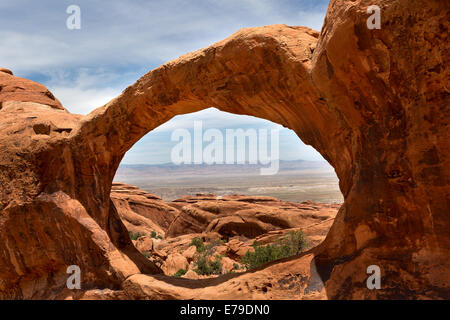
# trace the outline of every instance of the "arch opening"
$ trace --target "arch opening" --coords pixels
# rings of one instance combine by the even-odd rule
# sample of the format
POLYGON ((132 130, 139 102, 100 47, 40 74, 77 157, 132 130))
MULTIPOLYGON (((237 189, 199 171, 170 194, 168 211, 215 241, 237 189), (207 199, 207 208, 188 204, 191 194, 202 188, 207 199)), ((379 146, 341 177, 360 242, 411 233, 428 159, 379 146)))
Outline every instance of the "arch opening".
MULTIPOLYGON (((154 266, 133 247, 119 216, 116 207, 110 203, 111 186, 117 170, 127 151, 149 132, 176 116, 199 111, 214 107, 226 112, 263 118, 293 130, 305 143, 315 148, 333 167, 339 180, 339 187, 344 197, 348 195, 353 183, 354 167, 351 131, 339 109, 330 107, 319 92, 311 77, 312 61, 319 33, 308 28, 277 25, 241 30, 230 37, 209 47, 183 56, 149 72, 109 103, 86 116, 72 134, 75 147, 81 146, 77 152, 92 154, 94 166, 85 163, 77 163, 77 169, 85 175, 96 178, 78 182, 77 190, 83 190, 82 194, 77 195, 95 220, 107 230, 112 243, 130 258, 142 273, 155 273, 154 266), (92 190, 99 196, 93 199, 87 190, 92 190), (99 206, 101 202, 109 205, 99 206)), ((328 251, 321 251, 321 258, 329 262, 328 251)), ((332 252, 333 256, 339 253, 332 252)))
POLYGON ((276 260, 296 254, 316 246, 323 241, 334 220, 343 199, 334 170, 318 152, 303 143, 293 131, 273 122, 259 118, 228 113, 214 108, 209 108, 201 111, 177 116, 145 135, 127 152, 116 173, 111 192, 111 199, 135 246, 145 257, 161 268, 166 275, 196 279, 222 274, 243 272, 260 266, 256 259, 276 260), (268 249, 277 252, 269 257, 268 249), (253 247, 256 240, 258 247, 253 247))

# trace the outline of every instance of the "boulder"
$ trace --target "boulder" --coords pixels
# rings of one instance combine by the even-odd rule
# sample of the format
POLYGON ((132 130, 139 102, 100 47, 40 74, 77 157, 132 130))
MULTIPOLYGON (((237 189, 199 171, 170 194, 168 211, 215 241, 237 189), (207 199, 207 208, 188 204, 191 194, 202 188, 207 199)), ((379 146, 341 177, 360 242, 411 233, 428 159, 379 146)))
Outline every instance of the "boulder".
POLYGON ((222 268, 222 273, 225 274, 229 273, 235 270, 237 269, 234 267, 238 266, 237 270, 238 269, 242 268, 241 264, 240 264, 233 260, 227 257, 223 257, 221 258, 222 268))
POLYGON ((200 279, 200 277, 196 272, 192 270, 188 270, 184 276, 182 277, 184 278, 198 280, 196 279, 200 279))
POLYGON ((172 276, 178 271, 181 269, 187 270, 189 266, 189 264, 186 258, 182 255, 178 253, 173 253, 169 255, 168 256, 166 260, 165 260, 163 264, 162 269, 166 275, 168 275, 172 276))
POLYGON ((153 239, 152 239, 148 237, 144 236, 139 238, 138 238, 136 242, 135 243, 136 248, 142 253, 146 252, 150 252, 153 251, 154 248, 153 239))
POLYGON ((228 251, 231 256, 240 257, 238 258, 242 257, 249 251, 253 252, 254 248, 252 247, 253 241, 242 242, 237 239, 232 239, 225 245, 228 247, 228 251))
POLYGON ((0 72, 6 73, 10 75, 13 75, 13 72, 11 70, 4 68, 0 68, 0 72))
POLYGON ((191 262, 194 258, 194 257, 197 252, 197 251, 195 246, 190 246, 189 248, 182 252, 182 255, 186 258, 188 262, 191 262))

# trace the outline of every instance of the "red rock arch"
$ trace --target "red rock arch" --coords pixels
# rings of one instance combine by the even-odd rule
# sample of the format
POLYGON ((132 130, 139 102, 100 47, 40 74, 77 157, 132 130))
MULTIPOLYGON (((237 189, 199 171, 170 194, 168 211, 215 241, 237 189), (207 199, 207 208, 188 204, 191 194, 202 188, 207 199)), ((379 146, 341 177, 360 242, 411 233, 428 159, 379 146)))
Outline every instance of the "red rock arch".
MULTIPOLYGON (((114 280, 114 285, 131 294, 153 297, 161 280, 137 273, 154 273, 158 271, 135 252, 109 198, 112 179, 125 152, 146 133, 176 115, 192 112, 213 106, 225 111, 268 119, 294 130, 303 141, 313 146, 336 170, 345 201, 325 242, 311 253, 285 263, 303 268, 300 297, 312 291, 324 291, 329 298, 366 298, 447 297, 450 243, 448 235, 449 215, 448 95, 444 70, 449 62, 445 28, 449 16, 443 1, 362 0, 354 1, 332 0, 321 35, 307 28, 280 25, 242 30, 225 40, 170 62, 150 72, 105 106, 84 117, 77 117, 58 111, 57 129, 48 124, 49 140, 38 145, 29 143, 28 131, 23 131, 23 153, 34 156, 24 157, 17 154, 17 139, 6 140, 0 159, 6 169, 1 172, 0 181, 7 181, 16 167, 10 163, 22 161, 29 177, 7 185, 0 195, 3 223, 25 216, 26 209, 32 209, 38 224, 50 224, 43 212, 52 206, 58 207, 60 224, 69 226, 74 223, 89 231, 72 231, 86 240, 72 249, 82 257, 89 246, 102 259, 76 258, 76 262, 92 272, 91 284, 105 285, 114 280), (383 275, 383 290, 368 290, 365 284, 367 266, 379 264, 383 275), (382 29, 370 31, 366 25, 368 6, 376 4, 382 9, 382 29), (11 190, 24 192, 23 202, 14 204, 11 190), (76 204, 79 215, 74 218, 72 210, 76 204), (36 187, 30 187, 29 181, 37 181, 36 187), (69 128, 61 128, 62 123, 70 123, 69 128)), ((8 290, 16 283, 11 279, 34 263, 24 260, 18 264, 11 263, 11 248, 0 252, 0 266, 8 272, 0 291, 1 296, 24 296, 24 290, 8 290)), ((175 285, 166 297, 224 297, 219 294, 212 296, 202 289, 175 285)), ((19 107, 3 96, 1 112, 9 119, 19 119, 20 115, 12 113, 19 107)), ((281 271, 281 267, 274 265, 253 274, 229 281, 247 282, 249 278, 281 271)), ((37 264, 43 270, 33 273, 25 273, 31 283, 43 276, 50 261, 47 257, 37 264)), ((65 249, 65 241, 54 242, 57 254, 50 258, 59 261, 59 267, 71 259, 58 252, 65 249)), ((11 241, 16 236, 0 226, 0 240, 11 241)), ((37 121, 41 121, 57 111, 36 111, 37 121)), ((25 245, 13 253, 24 258, 29 252, 25 245)), ((209 285, 226 286, 226 278, 209 285)))
POLYGON ((430 121, 433 112, 443 111, 446 105, 442 86, 429 87, 430 80, 442 84, 441 74, 432 71, 443 66, 443 44, 437 36, 427 42, 423 28, 438 36, 445 22, 444 5, 436 1, 426 2, 379 1, 384 21, 382 30, 369 30, 365 24, 369 15, 364 11, 374 1, 332 1, 320 38, 316 32, 302 27, 273 26, 242 30, 229 38, 212 46, 181 57, 150 72, 104 108, 91 115, 92 120, 83 130, 104 128, 101 136, 112 142, 111 153, 121 155, 111 163, 113 171, 118 165, 121 157, 139 138, 174 115, 196 111, 212 106, 228 112, 251 115, 274 121, 294 130, 302 140, 320 152, 336 170, 345 202, 327 239, 319 251, 317 260, 322 278, 326 281, 337 264, 343 267, 348 259, 362 260, 348 268, 345 277, 329 288, 330 296, 340 296, 338 288, 355 271, 362 280, 369 260, 379 261, 387 270, 399 268, 408 275, 414 267, 407 261, 392 264, 380 255, 387 250, 396 255, 406 254, 415 265, 423 254, 433 259, 436 266, 442 263, 448 248, 448 239, 442 226, 447 225, 449 218, 441 213, 447 205, 435 200, 430 190, 442 195, 447 180, 442 165, 446 149, 442 139, 444 134, 441 120, 430 121), (437 54, 429 56, 426 50, 417 50, 420 45, 437 54), (117 129, 117 119, 121 119, 122 126, 117 129), (430 8, 426 12, 419 8, 430 8), (370 252, 370 258, 364 256, 370 252))
MULTIPOLYGON (((122 156, 136 142, 147 133, 176 115, 198 111, 212 106, 224 111, 255 116, 273 121, 294 130, 305 142, 314 146, 329 161, 337 168, 338 174, 345 182, 350 166, 350 151, 345 148, 345 130, 347 126, 337 110, 330 109, 313 84, 310 76, 312 59, 318 38, 317 32, 307 28, 278 25, 242 30, 230 37, 207 48, 185 55, 150 72, 124 91, 122 95, 105 106, 90 115, 91 119, 79 131, 89 135, 102 133, 101 139, 105 139, 105 148, 115 155, 122 156)), ((344 184, 343 189, 350 188, 344 184)), ((117 161, 112 161, 117 166, 117 161)))

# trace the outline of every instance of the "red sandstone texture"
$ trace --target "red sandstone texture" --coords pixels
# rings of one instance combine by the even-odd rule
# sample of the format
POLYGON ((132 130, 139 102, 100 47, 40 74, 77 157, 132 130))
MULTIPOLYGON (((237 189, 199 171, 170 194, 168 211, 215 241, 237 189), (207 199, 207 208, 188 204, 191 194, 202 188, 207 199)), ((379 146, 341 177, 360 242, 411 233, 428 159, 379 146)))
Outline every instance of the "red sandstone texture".
POLYGON ((449 196, 449 102, 448 7, 444 0, 331 0, 321 33, 305 28, 279 25, 245 29, 209 47, 183 56, 149 72, 115 99, 87 116, 71 115, 39 84, 15 77, 6 71, 0 71, 0 256, 0 298, 137 298, 157 299, 180 298, 210 299, 227 298, 344 299, 449 298, 450 277, 449 196), (345 200, 324 242, 305 254, 267 266, 255 272, 198 280, 168 278, 157 265, 144 257, 134 246, 110 196, 113 177, 125 152, 145 134, 176 115, 200 110, 213 106, 225 111, 262 117, 293 129, 303 141, 313 146, 335 168, 345 200), (84 291, 80 293, 65 290, 66 267, 74 264, 81 266, 84 291), (367 266, 377 264, 382 270, 382 289, 370 290, 365 286, 367 266), (368 30, 366 8, 377 4, 382 10, 382 25, 380 30, 368 30), (269 289, 275 282, 285 289, 272 294, 269 289))
POLYGON ((179 213, 178 210, 165 203, 162 199, 157 196, 144 191, 134 186, 120 183, 113 183, 111 193, 111 199, 118 211, 120 217, 129 231, 136 233, 149 233, 153 231, 160 235, 164 236, 170 224, 179 213))

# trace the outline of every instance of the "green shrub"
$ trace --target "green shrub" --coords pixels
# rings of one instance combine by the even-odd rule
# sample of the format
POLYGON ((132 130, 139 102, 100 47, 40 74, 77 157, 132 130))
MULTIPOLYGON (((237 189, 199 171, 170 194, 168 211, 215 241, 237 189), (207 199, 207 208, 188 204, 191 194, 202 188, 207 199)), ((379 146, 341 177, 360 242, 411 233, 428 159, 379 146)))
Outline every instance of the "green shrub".
POLYGON ((148 260, 150 257, 150 253, 148 252, 144 252, 142 253, 148 260))
POLYGON ((197 255, 194 261, 195 268, 194 270, 197 274, 201 275, 205 275, 222 274, 222 264, 221 262, 222 256, 218 255, 214 256, 214 259, 211 259, 215 247, 223 244, 222 240, 215 240, 210 243, 205 245, 204 241, 200 238, 196 237, 191 242, 190 246, 195 246, 197 250, 197 255))
POLYGON ((194 263, 195 263, 196 268, 194 270, 197 274, 202 275, 213 275, 213 274, 217 275, 222 273, 222 265, 221 261, 222 257, 221 255, 216 255, 213 260, 209 259, 210 256, 205 253, 207 252, 204 252, 198 256, 194 263))
POLYGON ((221 274, 222 272, 222 262, 221 264, 222 256, 220 255, 215 255, 215 259, 209 261, 209 266, 211 274, 221 274))
POLYGON ((129 231, 129 235, 131 240, 136 240, 141 237, 144 236, 146 235, 143 233, 138 233, 140 232, 134 233, 131 231, 129 231))
POLYGON ((286 256, 282 249, 276 245, 268 244, 270 245, 262 246, 257 243, 254 247, 254 252, 249 251, 242 257, 241 261, 248 271, 255 268, 268 262, 282 258, 286 256))
POLYGON ((198 237, 194 237, 196 238, 193 238, 191 243, 190 246, 195 246, 197 250, 198 253, 201 253, 205 251, 205 247, 204 243, 202 239, 198 237))
POLYGON ((180 277, 184 276, 187 272, 187 270, 183 269, 179 269, 174 275, 174 277, 180 277))
POLYGON ((307 241, 304 235, 301 231, 292 231, 276 240, 274 244, 270 244, 263 246, 254 241, 254 252, 248 251, 242 258, 241 262, 242 262, 248 271, 269 262, 283 258, 295 255, 305 249, 307 245, 307 241))
POLYGON ((302 231, 298 230, 299 231, 291 231, 286 235, 285 235, 277 240, 276 243, 281 246, 287 246, 289 249, 289 256, 295 255, 301 252, 307 248, 308 242, 306 237, 302 231))
POLYGON ((150 236, 151 238, 156 239, 163 239, 163 236, 159 235, 157 232, 153 231, 151 231, 150 236))

